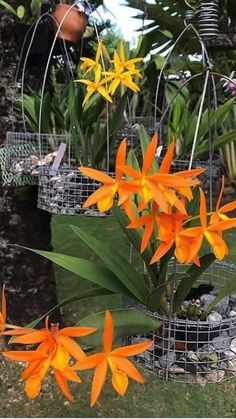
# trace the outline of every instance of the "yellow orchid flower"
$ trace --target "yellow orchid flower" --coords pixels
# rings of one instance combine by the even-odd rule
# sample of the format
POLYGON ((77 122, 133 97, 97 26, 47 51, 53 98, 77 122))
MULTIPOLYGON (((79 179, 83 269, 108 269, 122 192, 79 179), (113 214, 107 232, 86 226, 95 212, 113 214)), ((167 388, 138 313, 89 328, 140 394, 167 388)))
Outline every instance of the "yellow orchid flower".
POLYGON ((97 92, 108 101, 112 103, 112 99, 107 90, 104 86, 104 84, 107 84, 110 79, 109 77, 101 79, 101 66, 99 65, 96 70, 95 73, 95 79, 93 80, 89 80, 83 79, 75 80, 75 82, 79 82, 85 84, 87 87, 87 93, 85 97, 83 103, 83 107, 85 104, 93 94, 97 92))
POLYGON ((93 70, 96 71, 100 65, 99 61, 102 54, 102 51, 103 45, 101 41, 99 41, 96 54, 95 60, 85 57, 81 57, 81 62, 82 60, 83 64, 81 64, 81 70, 88 70, 84 72, 86 73, 85 74, 93 70))
POLYGON ((129 60, 128 61, 126 56, 124 43, 122 40, 120 43, 120 48, 119 55, 116 51, 114 54, 114 64, 116 61, 117 66, 119 66, 121 70, 122 71, 127 70, 129 71, 136 70, 135 65, 136 64, 144 60, 142 59, 144 58, 134 58, 129 60))
POLYGON ((112 82, 111 83, 109 89, 109 93, 114 96, 115 91, 116 91, 120 84, 126 87, 127 87, 136 93, 140 91, 140 89, 136 83, 132 80, 132 76, 136 75, 137 76, 139 77, 138 70, 135 70, 123 72, 119 69, 114 72, 105 72, 104 74, 108 77, 108 81, 112 82))
POLYGON ((142 76, 138 69, 136 69, 134 65, 128 65, 129 69, 128 71, 124 71, 127 67, 122 62, 119 56, 116 51, 114 54, 114 70, 116 71, 112 71, 104 72, 104 75, 108 77, 111 82, 109 89, 109 93, 114 96, 115 91, 116 91, 120 84, 130 89, 136 93, 140 91, 140 90, 137 84, 133 81, 132 76, 135 76, 141 78, 142 76))

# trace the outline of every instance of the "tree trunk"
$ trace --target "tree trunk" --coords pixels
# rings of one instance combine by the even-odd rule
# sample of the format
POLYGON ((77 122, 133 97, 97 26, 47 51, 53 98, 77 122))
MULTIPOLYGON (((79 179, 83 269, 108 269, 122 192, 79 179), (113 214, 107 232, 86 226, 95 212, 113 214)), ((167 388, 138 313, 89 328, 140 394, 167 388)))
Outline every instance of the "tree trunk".
MULTIPOLYGON (((40 249, 51 250, 51 214, 37 209, 37 187, 3 187, 0 183, 0 284, 5 283, 8 309, 8 321, 21 325, 30 322, 45 313, 57 304, 56 289, 53 268, 49 261, 30 252, 10 245, 15 244, 40 249)), ((11 102, 12 92, 14 95, 14 79, 16 71, 18 55, 14 39, 14 22, 9 14, 1 9, 0 16, 0 49, 1 53, 0 68, 0 145, 3 145, 7 130, 12 130, 11 102)), ((31 85, 38 86, 38 75, 43 76, 44 68, 38 67, 27 71, 31 85)), ((14 127, 19 130, 22 122, 14 116, 14 127)), ((59 320, 59 313, 57 312, 49 318, 54 322, 59 320)), ((28 80, 27 76, 26 85, 28 80)))

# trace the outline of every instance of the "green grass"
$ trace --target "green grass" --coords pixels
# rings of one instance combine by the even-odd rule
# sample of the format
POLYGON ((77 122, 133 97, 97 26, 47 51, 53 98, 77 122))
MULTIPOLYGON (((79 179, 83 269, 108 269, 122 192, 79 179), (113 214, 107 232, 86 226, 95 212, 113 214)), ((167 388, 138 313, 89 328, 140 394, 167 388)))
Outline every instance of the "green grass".
MULTIPOLYGON (((57 407, 62 417, 150 417, 236 417, 235 397, 236 381, 214 385, 210 384, 204 388, 177 383, 164 383, 157 377, 145 371, 145 385, 139 385, 131 382, 127 395, 123 398, 116 397, 108 382, 96 408, 91 411, 84 402, 88 397, 88 389, 89 383, 86 378, 85 386, 81 385, 80 398, 84 401, 70 407, 69 411, 63 409, 63 405, 57 407)), ((80 217, 54 217, 52 226, 54 250, 63 253, 92 259, 97 258, 80 240, 70 229, 69 224, 74 224, 79 226, 125 254, 129 251, 124 235, 112 217, 103 219, 80 217)), ((78 303, 64 308, 64 318, 66 323, 73 323, 78 319, 92 312, 100 311, 106 308, 112 308, 119 307, 121 303, 120 299, 116 297, 99 297, 78 303)), ((56 267, 56 274, 58 294, 59 299, 68 297, 91 286, 88 282, 73 275, 60 268, 56 267)), ((228 238, 232 244, 232 253, 236 255, 235 233, 228 233, 228 238)), ((236 256, 231 256, 229 260, 234 261, 236 256)))

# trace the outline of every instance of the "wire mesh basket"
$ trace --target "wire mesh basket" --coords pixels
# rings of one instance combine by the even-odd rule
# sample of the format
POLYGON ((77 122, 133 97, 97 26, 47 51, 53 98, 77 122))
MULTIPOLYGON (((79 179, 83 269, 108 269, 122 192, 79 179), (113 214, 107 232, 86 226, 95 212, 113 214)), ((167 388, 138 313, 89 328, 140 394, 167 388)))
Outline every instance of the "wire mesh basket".
MULTIPOLYGON (((201 167, 201 168, 205 169, 205 172, 198 176, 198 177, 201 182, 204 189, 209 190, 211 182, 213 186, 214 184, 214 189, 219 187, 221 181, 222 173, 221 158, 215 155, 212 160, 211 165, 209 160, 201 160, 195 159, 193 162, 192 169, 201 167)), ((189 160, 179 160, 177 159, 173 161, 170 172, 175 173, 181 171, 188 170, 189 166, 189 160)), ((159 160, 160 165, 162 161, 162 156, 159 160)))
POLYGON ((83 214, 89 216, 104 216, 109 214, 100 214, 96 206, 91 207, 87 209, 83 209, 83 204, 91 194, 97 190, 100 184, 96 181, 90 179, 83 175, 76 167, 72 168, 67 166, 61 166, 58 170, 54 170, 50 167, 45 167, 40 168, 38 192, 38 208, 45 210, 55 215, 79 215, 83 214))
POLYGON ((39 167, 51 164, 59 148, 60 144, 65 143, 67 147, 64 159, 69 160, 75 157, 72 152, 71 139, 70 133, 61 135, 55 134, 41 134, 40 136, 37 134, 25 132, 7 132, 6 137, 6 164, 5 164, 7 171, 19 176, 38 176, 39 171, 39 167))
MULTIPOLYGON (((158 375, 167 381, 171 380, 189 383, 195 383, 203 385, 214 382, 219 382, 236 376, 236 293, 224 298, 220 304, 228 304, 228 315, 216 318, 213 311, 208 317, 206 321, 198 320, 182 319, 175 317, 167 317, 156 312, 149 311, 143 304, 134 303, 130 300, 125 299, 124 304, 126 308, 135 308, 161 321, 162 325, 159 329, 141 336, 132 336, 127 338, 128 343, 136 343, 142 339, 151 339, 154 343, 152 347, 137 358, 144 368, 158 375)), ((215 262, 207 271, 203 273, 198 282, 202 284, 209 284, 210 282, 218 289, 226 285, 228 281, 236 277, 236 266, 231 264, 220 262, 215 262)), ((184 273, 188 267, 185 265, 177 264, 177 272, 184 273)))
POLYGON ((6 166, 6 158, 7 152, 5 147, 1 147, 3 148, 0 148, 0 172, 3 186, 33 186, 37 185, 38 181, 37 177, 36 177, 25 175, 20 176, 7 171, 6 166))
POLYGON ((139 143, 139 132, 141 125, 143 125, 149 136, 152 137, 158 124, 159 120, 158 119, 155 123, 154 117, 141 116, 139 117, 132 117, 125 121, 123 123, 122 127, 117 136, 116 144, 116 148, 117 148, 123 138, 127 138, 127 143, 129 147, 134 148, 138 147, 139 143))

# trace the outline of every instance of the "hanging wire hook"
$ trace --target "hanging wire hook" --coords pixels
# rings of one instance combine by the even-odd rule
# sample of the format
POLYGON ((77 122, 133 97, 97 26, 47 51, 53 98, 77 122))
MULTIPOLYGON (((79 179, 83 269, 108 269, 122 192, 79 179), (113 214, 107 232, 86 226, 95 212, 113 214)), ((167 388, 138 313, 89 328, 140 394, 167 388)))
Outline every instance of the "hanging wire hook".
POLYGON ((210 39, 215 38, 219 36, 219 0, 200 0, 199 14, 198 23, 199 30, 199 34, 202 39, 210 39))
POLYGON ((184 0, 185 3, 190 9, 195 10, 196 10, 196 8, 190 4, 187 0, 184 0))

